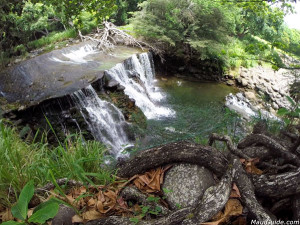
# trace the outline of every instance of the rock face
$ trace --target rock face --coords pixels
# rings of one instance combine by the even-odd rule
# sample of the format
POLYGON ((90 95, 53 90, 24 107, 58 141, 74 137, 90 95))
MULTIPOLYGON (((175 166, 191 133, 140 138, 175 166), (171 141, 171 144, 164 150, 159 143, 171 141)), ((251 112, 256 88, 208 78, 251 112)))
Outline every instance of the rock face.
MULTIPOLYGON (((285 69, 281 69, 276 71, 270 68, 264 68, 260 66, 259 67, 251 68, 250 69, 242 68, 240 70, 240 76, 236 79, 239 84, 247 89, 252 89, 256 90, 259 94, 263 96, 267 96, 272 104, 273 109, 277 110, 278 108, 285 107, 289 108, 290 104, 286 97, 286 96, 291 94, 290 91, 290 85, 294 83, 298 79, 293 75, 291 71, 285 69)), ((251 100, 254 96, 251 94, 246 92, 246 97, 251 100)))
POLYGON ((230 109, 236 112, 242 116, 245 120, 251 120, 251 117, 260 117, 265 119, 269 119, 278 120, 278 119, 274 114, 274 113, 266 111, 263 107, 260 107, 251 103, 255 100, 255 94, 251 92, 247 92, 244 94, 240 92, 235 95, 232 94, 232 93, 227 96, 226 95, 226 100, 225 105, 230 109))
POLYGON ((171 209, 176 209, 191 206, 199 201, 202 196, 207 188, 214 185, 215 183, 211 172, 203 167, 197 165, 185 164, 178 164, 170 169, 166 174, 163 185, 164 195, 171 209))

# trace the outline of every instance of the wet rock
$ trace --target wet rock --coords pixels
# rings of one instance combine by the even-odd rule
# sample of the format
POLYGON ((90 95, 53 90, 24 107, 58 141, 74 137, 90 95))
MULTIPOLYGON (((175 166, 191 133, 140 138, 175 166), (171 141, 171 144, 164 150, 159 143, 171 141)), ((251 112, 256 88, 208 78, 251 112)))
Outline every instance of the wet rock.
POLYGON ((250 100, 251 101, 255 101, 256 99, 255 93, 253 92, 249 92, 251 91, 247 92, 244 93, 246 98, 250 100))
POLYGON ((53 218, 52 223, 52 225, 72 225, 72 217, 77 214, 76 213, 75 210, 71 208, 64 205, 60 205, 59 211, 58 211, 57 215, 53 218))
POLYGON ((232 80, 228 80, 227 82, 226 80, 226 84, 230 86, 232 86, 236 83, 232 80))
POLYGON ((117 90, 118 91, 124 91, 125 89, 125 87, 121 85, 118 85, 117 90))
POLYGON ((280 91, 279 90, 279 88, 275 86, 272 86, 272 89, 276 92, 280 91))
POLYGON ((22 59, 17 58, 14 62, 14 63, 18 63, 22 61, 22 59))
POLYGON ((112 79, 109 81, 108 82, 106 86, 108 88, 112 89, 116 88, 117 89, 119 85, 119 82, 114 79, 112 79))
POLYGON ((199 201, 208 187, 212 186, 215 182, 212 175, 210 171, 204 168, 197 165, 185 164, 180 164, 173 167, 166 173, 163 185, 164 194, 167 198, 166 199, 171 209, 176 209, 179 207, 186 207, 191 206, 199 201))
POLYGON ((279 107, 274 101, 272 105, 274 110, 278 110, 279 108, 279 107))
POLYGON ((185 67, 183 66, 181 67, 179 67, 178 70, 179 72, 183 72, 185 69, 185 67))

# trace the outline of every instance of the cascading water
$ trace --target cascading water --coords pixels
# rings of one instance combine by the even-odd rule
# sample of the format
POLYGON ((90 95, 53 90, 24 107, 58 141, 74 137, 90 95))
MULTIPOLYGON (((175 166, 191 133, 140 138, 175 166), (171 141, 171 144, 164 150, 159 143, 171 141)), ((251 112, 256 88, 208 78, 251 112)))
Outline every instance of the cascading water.
POLYGON ((88 61, 86 58, 87 56, 98 53, 99 51, 94 47, 90 45, 86 45, 82 47, 75 51, 73 51, 66 53, 62 53, 62 57, 63 56, 66 58, 64 59, 60 59, 56 57, 52 57, 52 60, 57 62, 71 64, 80 64, 87 63, 88 61))
POLYGON ((120 156, 122 150, 129 146, 130 141, 129 141, 125 130, 128 128, 128 124, 125 119, 121 111, 116 107, 112 104, 106 101, 100 99, 95 91, 91 85, 84 89, 85 90, 80 90, 72 94, 71 97, 75 103, 80 109, 81 113, 89 127, 95 139, 101 141, 109 147, 111 147, 111 151, 116 157, 120 156))
POLYGON ((163 107, 159 105, 159 101, 165 97, 158 87, 155 86, 155 78, 154 65, 151 53, 143 53, 138 55, 134 55, 123 63, 120 63, 105 73, 117 81, 123 86, 125 87, 125 92, 127 95, 135 100, 136 104, 143 112, 148 119, 158 119, 162 117, 167 117, 174 116, 175 112, 169 108, 163 107))

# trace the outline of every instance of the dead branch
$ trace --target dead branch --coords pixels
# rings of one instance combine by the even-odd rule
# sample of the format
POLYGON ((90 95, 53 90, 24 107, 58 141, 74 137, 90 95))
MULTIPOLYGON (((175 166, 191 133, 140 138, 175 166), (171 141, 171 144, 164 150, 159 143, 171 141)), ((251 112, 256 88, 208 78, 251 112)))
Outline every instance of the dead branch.
POLYGON ((140 41, 123 31, 119 29, 113 23, 105 21, 103 24, 103 28, 101 29, 97 28, 96 32, 89 35, 82 35, 81 31, 78 32, 80 38, 82 42, 85 41, 90 41, 95 42, 97 47, 100 51, 107 52, 111 51, 117 44, 121 42, 123 44, 127 46, 131 46, 141 48, 144 52, 144 48, 150 49, 152 51, 159 56, 163 62, 163 54, 162 50, 159 49, 142 41, 140 41))

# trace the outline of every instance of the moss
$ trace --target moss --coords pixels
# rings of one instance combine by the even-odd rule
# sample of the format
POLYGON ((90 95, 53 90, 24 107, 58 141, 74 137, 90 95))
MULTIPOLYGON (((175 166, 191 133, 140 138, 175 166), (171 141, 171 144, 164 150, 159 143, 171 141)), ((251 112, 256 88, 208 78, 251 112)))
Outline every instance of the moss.
POLYGON ((147 127, 147 120, 144 114, 143 113, 126 94, 122 91, 116 91, 112 92, 110 91, 105 94, 103 93, 98 96, 102 99, 104 99, 112 103, 121 110, 125 118, 128 122, 132 123, 132 128, 134 133, 139 136, 143 135, 144 131, 147 127))
POLYGON ((21 104, 17 102, 9 103, 8 102, 5 98, 1 97, 0 98, 0 107, 3 112, 7 112, 11 111, 16 110, 22 106, 21 104))

